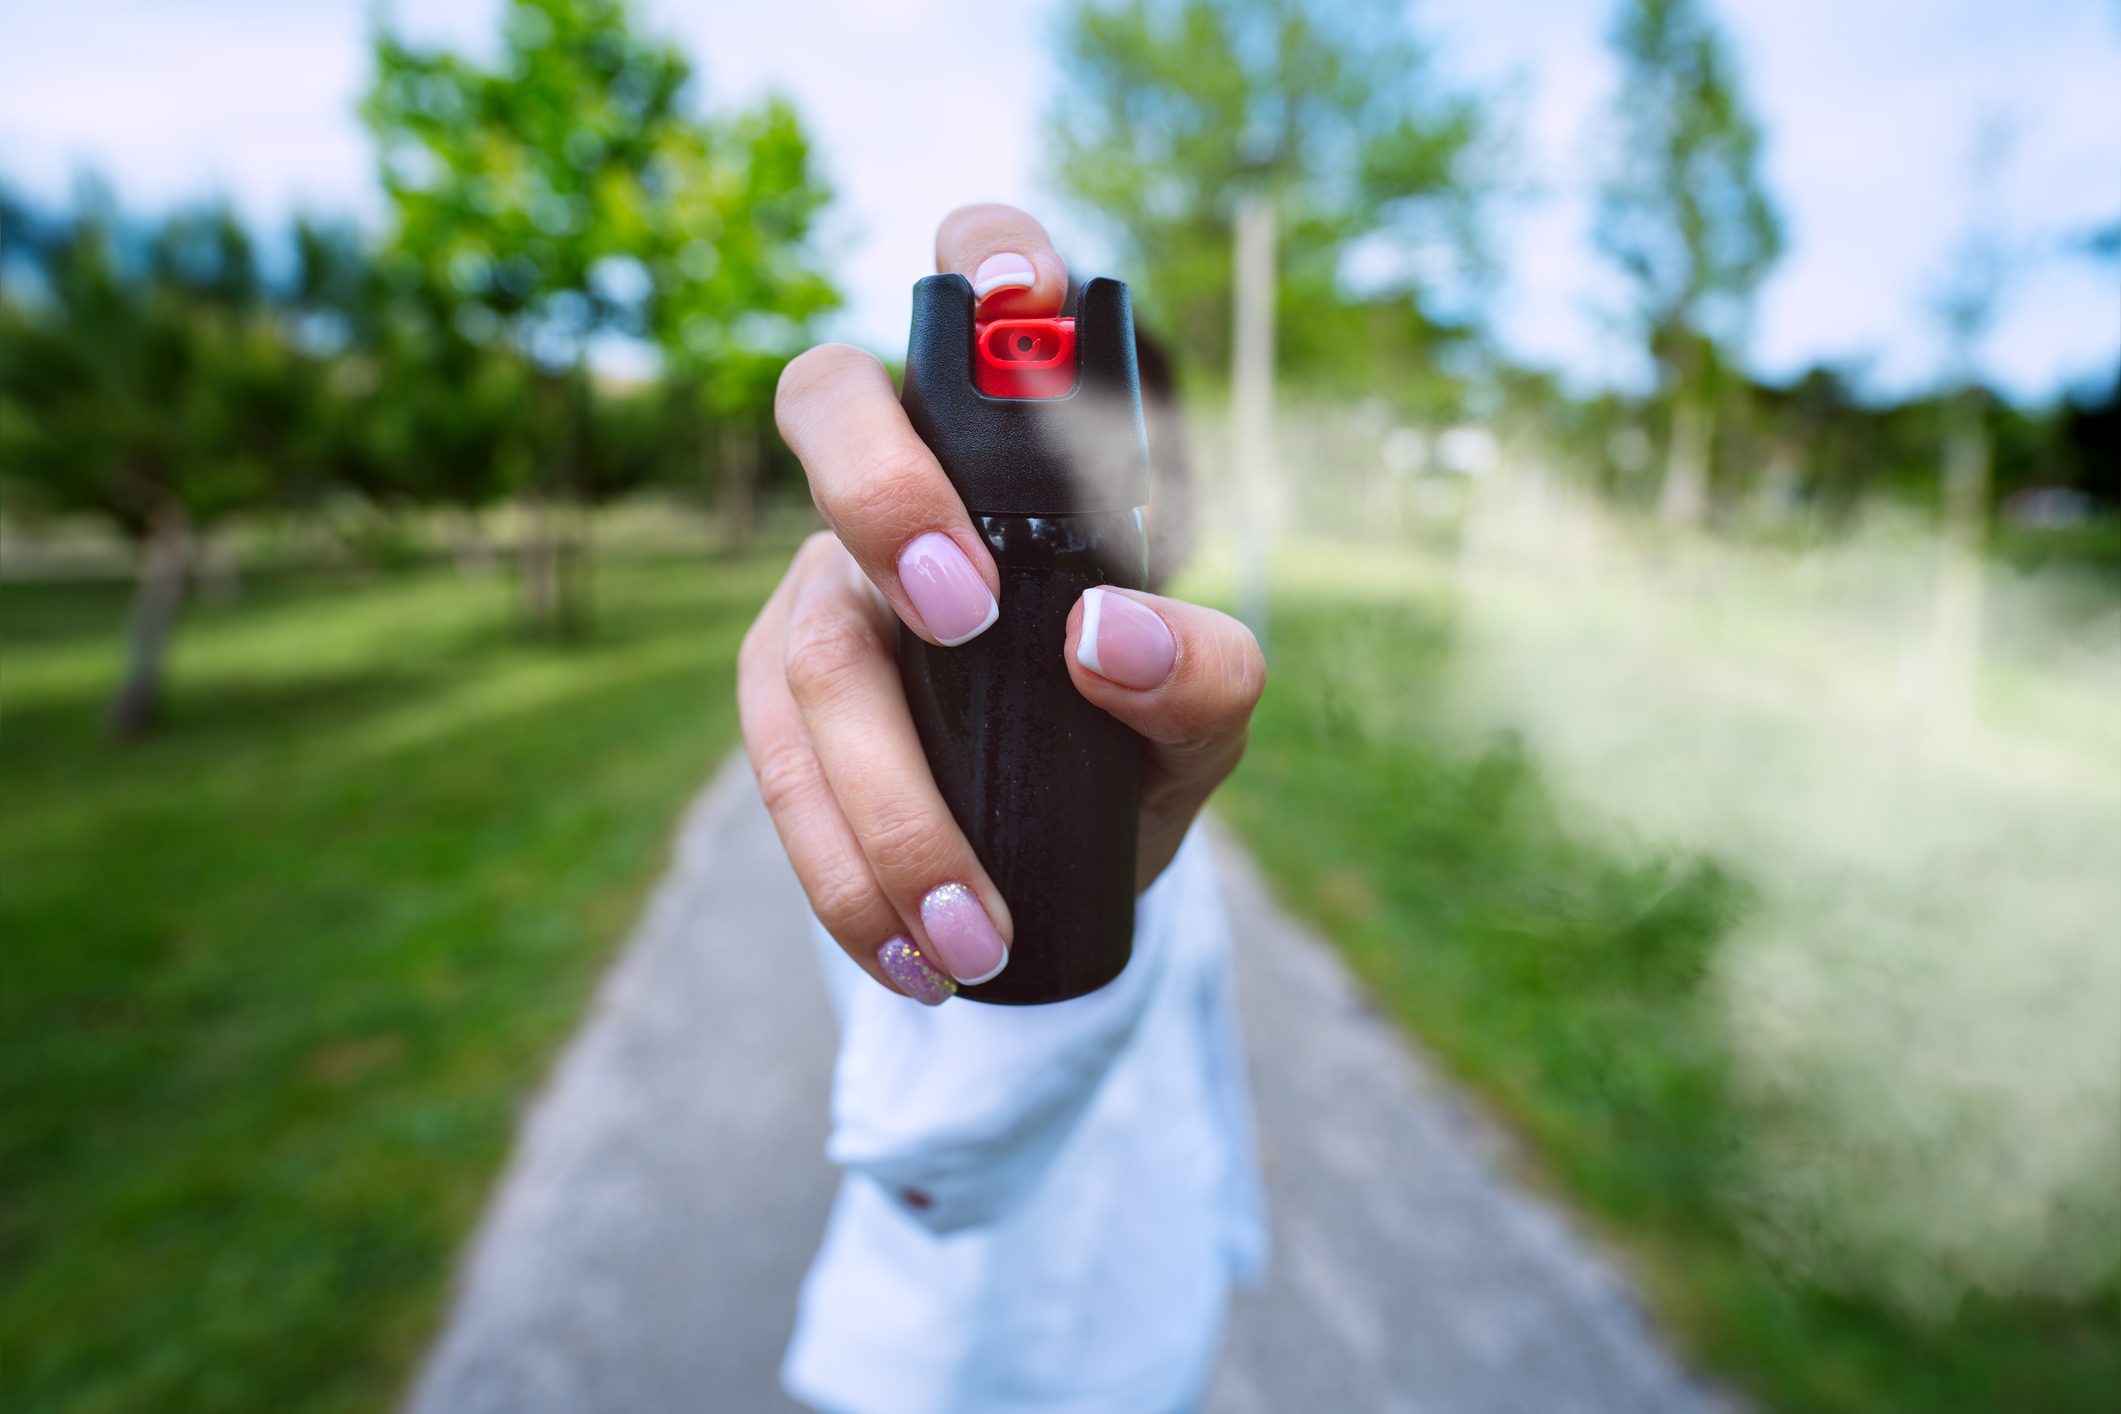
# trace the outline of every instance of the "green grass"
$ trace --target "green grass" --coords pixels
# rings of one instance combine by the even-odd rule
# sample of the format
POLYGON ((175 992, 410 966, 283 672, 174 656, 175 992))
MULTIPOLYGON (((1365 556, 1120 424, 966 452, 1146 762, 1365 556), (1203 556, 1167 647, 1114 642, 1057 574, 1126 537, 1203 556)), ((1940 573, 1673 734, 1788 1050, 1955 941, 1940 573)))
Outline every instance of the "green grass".
POLYGON ((2084 1305, 1973 1300, 1939 1325, 1913 1321, 1880 1304, 1828 1294, 1787 1275, 1747 1243, 1731 1201, 1742 1126, 1723 1029, 1702 984, 1713 950, 1754 901, 1741 861, 1624 851, 1574 824, 1526 748, 1504 734, 1469 744, 1462 726, 1445 727, 1454 649, 1450 596, 1413 566, 1393 593, 1357 593, 1333 583, 1331 562, 1311 566, 1310 586, 1279 597, 1270 635, 1273 675, 1246 764, 1222 796, 1224 813, 1254 847, 1288 903, 1322 924, 1385 1003, 1530 1143, 1535 1180, 1561 1192, 1630 1259, 1654 1305, 1701 1364, 1776 1409, 1798 1411, 2108 1410, 2121 1387, 2121 1306, 2110 1292, 2084 1305))
MULTIPOLYGON (((675 812, 735 735, 728 685, 736 641, 779 566, 770 556, 739 567, 640 557, 600 566, 600 632, 578 648, 532 647, 513 634, 506 588, 440 573, 259 581, 238 604, 198 608, 180 636, 167 730, 139 748, 113 748, 97 728, 124 606, 117 587, 0 587, 0 930, 9 960, 0 1006, 0 1389, 22 1410, 375 1409, 389 1406, 435 1323, 453 1257, 500 1163, 514 1121, 659 867, 675 812)), ((1225 807, 1292 904, 1324 924, 1384 1001, 1528 1140, 1534 1171, 1631 1257, 1653 1302, 1700 1362, 1780 1410, 2103 1410, 2121 1381, 2112 1293, 2087 1306, 1975 1301, 1938 1326, 1803 1285, 1749 1247, 1729 1201, 1743 1136, 1724 1036, 1701 985, 1714 950, 1757 902, 1742 860, 1624 850, 1574 821, 1529 749, 1502 735, 1472 742, 1443 724, 1455 653, 1448 582, 1427 561, 1380 589, 1373 562, 1315 572, 1273 623, 1274 682, 1225 807)))
POLYGON ((600 566, 598 634, 577 648, 532 647, 513 633, 507 587, 438 574, 258 582, 238 604, 196 608, 177 642, 167 729, 140 747, 116 748, 97 729, 124 608, 117 588, 0 588, 0 931, 8 953, 0 1021, 0 1374, 8 1407, 27 1410, 375 1409, 389 1406, 436 1320, 453 1255, 502 1159, 513 1124, 662 860, 676 811, 735 737, 729 682, 736 642, 774 576, 770 559, 735 567, 639 558, 600 566))

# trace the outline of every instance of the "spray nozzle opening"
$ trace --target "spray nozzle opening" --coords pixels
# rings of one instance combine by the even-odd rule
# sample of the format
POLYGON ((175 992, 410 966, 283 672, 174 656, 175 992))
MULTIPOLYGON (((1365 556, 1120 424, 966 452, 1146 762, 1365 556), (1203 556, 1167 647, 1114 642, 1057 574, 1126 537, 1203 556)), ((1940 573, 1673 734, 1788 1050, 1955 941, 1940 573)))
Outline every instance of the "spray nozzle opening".
POLYGON ((993 397, 1018 398, 1050 398, 1065 395, 1075 384, 1075 321, 1071 318, 1000 319, 977 326, 974 339, 974 381, 981 392, 993 397))

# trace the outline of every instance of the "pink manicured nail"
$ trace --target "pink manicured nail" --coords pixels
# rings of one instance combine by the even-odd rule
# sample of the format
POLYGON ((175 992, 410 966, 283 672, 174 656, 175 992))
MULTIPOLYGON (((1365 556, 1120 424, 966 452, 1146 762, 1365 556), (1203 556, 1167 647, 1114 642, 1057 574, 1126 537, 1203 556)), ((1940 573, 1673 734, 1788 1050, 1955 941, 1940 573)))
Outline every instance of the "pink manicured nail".
POLYGON ((939 532, 927 532, 916 538, 903 549, 897 563, 898 576, 928 632, 943 646, 954 647, 971 640, 996 622, 999 612, 995 598, 955 540, 939 532))
POLYGON ((921 919, 937 959, 960 982, 970 985, 986 982, 1003 970, 1009 958, 1006 945, 976 896, 962 883, 949 883, 930 891, 921 902, 921 919))
POLYGON ((971 282, 976 299, 983 299, 995 291, 1007 288, 1030 288, 1035 284, 1036 274, 1031 261, 1023 255, 1011 252, 1002 252, 990 256, 977 267, 971 282))
POLYGON ((1082 666, 1120 685, 1140 690, 1157 686, 1169 676, 1175 661, 1176 645, 1171 631, 1156 613, 1133 599, 1100 586, 1085 591, 1083 621, 1075 655, 1082 666))
POLYGON ((957 984, 931 966, 910 939, 900 935, 886 942, 877 954, 880 966, 896 985, 910 997, 926 1006, 938 1006, 957 992, 957 984))

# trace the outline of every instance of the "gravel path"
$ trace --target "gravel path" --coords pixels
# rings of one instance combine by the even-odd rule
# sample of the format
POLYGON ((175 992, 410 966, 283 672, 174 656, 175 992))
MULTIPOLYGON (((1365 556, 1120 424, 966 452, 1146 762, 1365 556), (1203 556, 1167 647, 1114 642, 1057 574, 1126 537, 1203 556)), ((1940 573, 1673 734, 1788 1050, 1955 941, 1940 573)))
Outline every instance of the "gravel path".
MULTIPOLYGON (((835 1179, 822 1157, 833 1025, 809 958, 801 899, 741 761, 730 763, 690 810, 668 875, 520 1133, 515 1153, 464 1260, 450 1317, 408 1400, 415 1414, 617 1414, 791 1408, 774 1379, 802 1274, 821 1230, 835 1179)), ((1645 1323, 1622 1278, 1555 1209, 1506 1177, 1502 1144, 1371 1009, 1333 955, 1270 902, 1249 860, 1221 841, 1237 934, 1240 1000, 1256 1091, 1277 1246, 1267 1287, 1240 1297, 1209 1408, 1221 1414, 1310 1410, 1632 1414, 1719 1409, 1726 1404, 1681 1371, 1645 1323)))

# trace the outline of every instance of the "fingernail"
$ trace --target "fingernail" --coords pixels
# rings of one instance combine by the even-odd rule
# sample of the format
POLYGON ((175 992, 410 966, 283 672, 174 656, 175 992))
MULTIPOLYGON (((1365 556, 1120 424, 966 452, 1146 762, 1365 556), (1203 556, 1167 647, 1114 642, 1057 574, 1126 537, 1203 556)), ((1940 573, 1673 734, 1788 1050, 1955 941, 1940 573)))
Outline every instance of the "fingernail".
POLYGON ((996 600, 961 548, 949 537, 939 532, 926 532, 909 543, 898 557, 897 573, 926 629, 942 646, 953 647, 971 640, 996 622, 999 612, 996 600))
POLYGON ((1082 666, 1120 685, 1141 690, 1157 686, 1169 676, 1175 661, 1176 649, 1174 635, 1156 613, 1133 599, 1097 586, 1084 593, 1084 617, 1075 655, 1082 666))
POLYGON ((937 959, 952 976, 968 986, 988 981, 1001 972, 1009 959, 1006 945, 976 896, 962 883, 949 883, 930 891, 921 902, 921 919, 937 959))
POLYGON ((899 936, 886 941, 876 956, 884 972, 907 995, 926 1006, 938 1006, 957 992, 957 984, 930 965, 916 945, 907 937, 899 936))
POLYGON ((1030 288, 1035 284, 1036 274, 1031 261, 1023 255, 1011 252, 1003 252, 988 256, 977 268, 971 282, 976 299, 983 299, 994 291, 1006 288, 1030 288))

